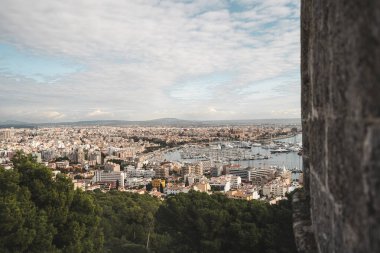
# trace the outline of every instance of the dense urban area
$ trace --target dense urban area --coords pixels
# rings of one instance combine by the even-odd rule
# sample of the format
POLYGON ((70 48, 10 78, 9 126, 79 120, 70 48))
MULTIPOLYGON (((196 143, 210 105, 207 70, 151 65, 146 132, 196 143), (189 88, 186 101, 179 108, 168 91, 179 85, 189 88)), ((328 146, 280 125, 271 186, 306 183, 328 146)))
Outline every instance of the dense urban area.
POLYGON ((294 252, 289 199, 295 189, 300 188, 303 182, 302 170, 282 165, 244 166, 244 161, 270 161, 273 156, 291 153, 302 155, 302 144, 294 142, 282 142, 278 140, 295 137, 300 131, 300 125, 270 125, 252 126, 187 127, 150 127, 132 126, 124 127, 102 126, 67 126, 43 128, 10 128, 0 130, 1 147, 0 152, 0 182, 4 199, 0 211, 6 223, 2 225, 0 247, 4 252, 41 252, 41 246, 48 252, 222 252, 253 252, 294 252))
POLYGON ((1 164, 6 168, 12 168, 11 159, 17 150, 21 150, 27 154, 31 154, 37 162, 43 164, 52 170, 54 175, 61 173, 73 180, 74 187, 84 190, 91 190, 100 189, 104 191, 112 189, 135 192, 141 194, 148 193, 153 196, 159 198, 182 192, 186 193, 192 190, 203 192, 223 192, 229 197, 249 200, 254 199, 266 199, 273 202, 285 197, 285 193, 294 189, 302 184, 302 174, 300 170, 292 171, 284 166, 269 166, 258 168, 241 166, 235 161, 269 159, 271 154, 293 152, 302 152, 299 144, 283 147, 272 141, 277 138, 291 136, 298 133, 297 127, 250 127, 210 127, 202 128, 148 127, 85 127, 26 129, 6 129, 1 131, 2 146, 0 153, 1 164), (181 159, 169 160, 167 154, 179 149, 181 159), (267 154, 255 153, 250 151, 255 147, 268 148, 267 154))

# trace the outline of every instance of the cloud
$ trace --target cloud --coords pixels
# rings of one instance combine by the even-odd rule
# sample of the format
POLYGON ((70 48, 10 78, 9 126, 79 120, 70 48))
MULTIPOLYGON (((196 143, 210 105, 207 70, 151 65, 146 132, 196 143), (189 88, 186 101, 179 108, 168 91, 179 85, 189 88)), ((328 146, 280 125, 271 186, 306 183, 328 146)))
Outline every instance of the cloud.
POLYGON ((87 117, 97 118, 100 117, 108 117, 113 116, 113 114, 109 112, 102 111, 98 109, 96 110, 95 110, 87 114, 87 117))
POLYGON ((52 120, 57 120, 61 119, 65 117, 65 114, 55 111, 46 111, 48 112, 43 112, 42 115, 46 118, 52 120))
POLYGON ((213 113, 218 111, 215 109, 216 108, 211 107, 208 108, 209 112, 213 113))
MULTIPOLYGON (((56 76, 48 71, 48 63, 37 71, 42 75, 50 77, 50 81, 36 80, 6 63, 0 66, 0 117, 15 117, 8 111, 26 109, 43 111, 46 106, 65 113, 67 120, 78 120, 88 117, 116 117, 122 119, 148 119, 160 117, 190 117, 197 118, 208 117, 203 109, 212 106, 222 111, 235 111, 234 117, 249 118, 271 115, 271 111, 287 108, 299 107, 299 95, 288 92, 288 96, 279 97, 288 86, 289 73, 295 76, 293 86, 299 86, 299 66, 300 62, 299 47, 299 1, 288 0, 242 1, 209 0, 184 1, 172 0, 162 1, 146 0, 126 1, 112 0, 106 1, 80 0, 36 0, 31 3, 20 0, 3 0, 0 10, 0 40, 30 57, 30 64, 48 59, 63 59, 71 64, 69 69, 56 76), (106 101, 103 110, 93 109, 98 107, 99 101, 106 101), (218 82, 210 80, 210 76, 223 76, 218 82), (241 92, 258 90, 265 98, 253 92, 241 92), (264 90, 259 89, 263 81, 267 84, 264 90), (96 111, 101 114, 91 116, 96 111)), ((227 112, 219 117, 233 117, 227 112)))
POLYGON ((292 108, 294 109, 279 110, 270 112, 273 114, 271 115, 278 116, 282 116, 286 115, 284 116, 294 117, 298 117, 300 114, 300 109, 298 108, 292 108))

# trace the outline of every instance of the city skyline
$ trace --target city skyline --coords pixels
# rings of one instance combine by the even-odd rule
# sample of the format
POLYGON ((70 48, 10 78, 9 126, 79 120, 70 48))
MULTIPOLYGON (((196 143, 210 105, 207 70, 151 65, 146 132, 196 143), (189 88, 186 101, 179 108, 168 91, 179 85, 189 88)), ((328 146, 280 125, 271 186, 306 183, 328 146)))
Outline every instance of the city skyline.
POLYGON ((300 118, 300 60, 299 1, 284 0, 248 1, 244 0, 228 1, 219 0, 205 1, 110 1, 101 4, 90 1, 36 1, 32 3, 14 1, 3 1, 0 16, 0 120, 14 120, 33 122, 65 122, 87 120, 148 120, 160 118, 177 118, 187 120, 233 120, 279 118, 300 118))

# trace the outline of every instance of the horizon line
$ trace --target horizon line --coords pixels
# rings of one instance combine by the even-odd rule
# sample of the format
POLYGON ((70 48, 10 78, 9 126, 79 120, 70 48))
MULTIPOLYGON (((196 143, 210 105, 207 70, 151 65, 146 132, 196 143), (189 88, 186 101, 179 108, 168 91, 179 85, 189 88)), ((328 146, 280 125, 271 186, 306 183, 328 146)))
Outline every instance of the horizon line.
POLYGON ((262 118, 240 119, 185 119, 170 117, 166 117, 168 118, 156 118, 144 120, 116 119, 92 119, 61 121, 52 121, 36 122, 17 120, 8 120, 0 121, 0 124, 6 125, 19 124, 61 124, 70 123, 93 122, 109 122, 113 121, 126 122, 147 122, 151 121, 170 120, 184 121, 195 122, 206 122, 229 121, 249 121, 272 120, 301 120, 301 117, 278 118, 262 118))

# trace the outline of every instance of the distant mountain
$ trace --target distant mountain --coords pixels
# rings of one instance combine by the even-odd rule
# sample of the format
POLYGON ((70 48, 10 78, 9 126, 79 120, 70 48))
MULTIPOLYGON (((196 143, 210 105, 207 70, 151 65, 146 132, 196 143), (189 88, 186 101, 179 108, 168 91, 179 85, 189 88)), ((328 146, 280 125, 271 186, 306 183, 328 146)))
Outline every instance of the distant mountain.
POLYGON ((183 120, 175 118, 160 118, 158 119, 148 120, 144 122, 160 123, 170 123, 187 122, 191 122, 187 120, 183 120))
POLYGON ((23 125, 28 124, 30 123, 20 121, 12 120, 8 120, 4 121, 0 121, 0 125, 23 125))
POLYGON ((11 120, 0 122, 0 128, 6 128, 10 127, 21 128, 50 127, 67 126, 160 126, 183 127, 210 126, 233 126, 256 125, 300 125, 302 121, 298 118, 292 119, 264 119, 242 120, 208 120, 204 121, 200 120, 185 120, 174 118, 159 118, 161 119, 156 119, 144 121, 137 121, 115 120, 101 120, 85 121, 69 122, 47 123, 30 123, 18 121, 11 121, 11 120))
POLYGON ((12 127, 17 128, 31 128, 36 127, 36 124, 32 123, 30 123, 19 121, 12 120, 8 120, 6 121, 0 121, 0 128, 8 128, 12 127))
POLYGON ((286 119, 261 119, 241 120, 219 120, 203 121, 204 124, 209 125, 234 125, 238 126, 243 125, 300 125, 301 123, 301 119, 299 118, 290 118, 286 119))
POLYGON ((140 121, 139 123, 142 125, 147 125, 155 126, 153 125, 164 126, 189 126, 202 125, 202 121, 195 121, 185 120, 174 118, 159 118, 161 119, 157 119, 145 121, 140 121))

